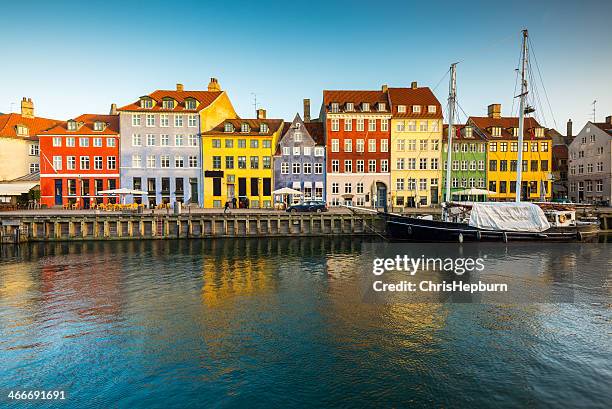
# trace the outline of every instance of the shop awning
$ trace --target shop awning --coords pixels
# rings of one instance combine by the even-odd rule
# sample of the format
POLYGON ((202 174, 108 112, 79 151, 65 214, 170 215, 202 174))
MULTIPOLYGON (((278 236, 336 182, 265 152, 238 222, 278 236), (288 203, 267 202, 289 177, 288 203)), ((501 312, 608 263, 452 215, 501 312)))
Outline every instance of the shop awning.
POLYGON ((295 189, 300 189, 301 187, 301 182, 297 181, 294 181, 292 184, 292 188, 295 189))
POLYGON ((316 181, 315 184, 315 188, 322 188, 324 187, 323 182, 319 181, 316 181))
POLYGON ((0 184, 0 196, 19 196, 22 194, 27 193, 33 188, 40 184, 37 182, 21 182, 17 183, 6 183, 0 184))
POLYGON ((304 184, 304 188, 312 188, 312 182, 310 181, 305 181, 304 184))

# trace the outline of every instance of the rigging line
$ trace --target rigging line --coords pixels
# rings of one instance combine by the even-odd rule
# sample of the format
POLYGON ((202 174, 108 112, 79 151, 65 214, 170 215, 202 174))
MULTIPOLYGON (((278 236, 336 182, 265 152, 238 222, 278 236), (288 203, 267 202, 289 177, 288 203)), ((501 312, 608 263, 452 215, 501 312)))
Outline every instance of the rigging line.
MULTIPOLYGON (((513 38, 515 36, 515 32, 511 34, 498 40, 481 47, 474 50, 474 53, 477 55, 482 54, 483 52, 493 48, 506 41, 513 38)), ((473 59, 472 58, 468 56, 465 58, 457 61, 457 63, 462 63, 471 59, 473 59)))
MULTIPOLYGON (((541 122, 537 120, 540 118, 546 127, 546 118, 541 101, 539 92, 537 87, 532 86, 531 91, 533 92, 529 93, 534 96, 532 97, 528 96, 528 104, 530 100, 535 108, 537 108, 533 116, 535 117, 536 121, 541 122), (541 118, 540 115, 540 110, 541 112, 541 118)), ((532 64, 528 63, 528 77, 530 82, 535 85, 535 81, 531 69, 531 65, 532 64)))
POLYGON ((515 115, 514 114, 515 102, 516 98, 515 97, 517 94, 517 89, 519 81, 519 78, 520 68, 522 57, 522 46, 519 52, 519 58, 517 63, 517 67, 515 70, 516 75, 515 76, 515 83, 512 101, 511 116, 515 115))
POLYGON ((544 90, 545 97, 551 114, 556 129, 557 125, 553 110, 552 109, 550 102, 545 85, 544 86, 543 80, 535 52, 531 39, 530 38, 528 39, 530 47, 532 51, 533 58, 535 62, 536 67, 540 81, 544 90))

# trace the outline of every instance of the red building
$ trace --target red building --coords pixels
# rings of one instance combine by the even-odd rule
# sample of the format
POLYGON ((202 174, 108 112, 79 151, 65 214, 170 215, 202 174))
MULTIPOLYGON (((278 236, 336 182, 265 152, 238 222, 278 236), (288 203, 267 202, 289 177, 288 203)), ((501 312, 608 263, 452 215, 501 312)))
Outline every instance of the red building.
POLYGON ((379 91, 359 91, 325 90, 323 96, 322 119, 325 125, 326 147, 326 195, 328 203, 333 206, 343 204, 371 207, 384 207, 387 203, 390 190, 390 156, 391 114, 387 87, 383 86, 379 91))
POLYGON ((41 204, 51 207, 70 204, 82 208, 90 208, 93 204, 115 202, 117 198, 100 195, 99 191, 119 188, 120 173, 119 154, 119 115, 107 115, 85 114, 71 120, 63 122, 48 130, 38 134, 40 146, 40 178, 41 204))

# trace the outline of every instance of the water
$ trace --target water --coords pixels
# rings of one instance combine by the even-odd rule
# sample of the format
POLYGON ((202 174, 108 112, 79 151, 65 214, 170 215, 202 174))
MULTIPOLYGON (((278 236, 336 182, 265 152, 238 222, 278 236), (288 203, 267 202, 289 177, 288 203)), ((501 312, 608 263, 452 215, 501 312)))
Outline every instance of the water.
MULTIPOLYGON (((68 399, 63 402, 36 402, 35 407, 208 407, 462 407, 608 407, 612 397, 612 358, 610 298, 605 290, 578 287, 581 302, 557 304, 488 305, 472 304, 364 304, 360 292, 360 241, 319 239, 241 240, 110 242, 43 244, 3 248, 0 263, 0 406, 24 406, 6 398, 10 390, 64 390, 68 399)), ((547 253, 544 245, 533 245, 533 257, 547 253)))

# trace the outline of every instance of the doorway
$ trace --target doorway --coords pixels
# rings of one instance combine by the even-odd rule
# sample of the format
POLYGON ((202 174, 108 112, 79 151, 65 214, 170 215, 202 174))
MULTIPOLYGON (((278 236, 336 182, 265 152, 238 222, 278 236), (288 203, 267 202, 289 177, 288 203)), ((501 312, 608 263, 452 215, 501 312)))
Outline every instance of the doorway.
POLYGON ((62 201, 62 180, 60 179, 56 179, 55 182, 54 194, 55 200, 55 205, 60 206, 63 204, 62 201))

